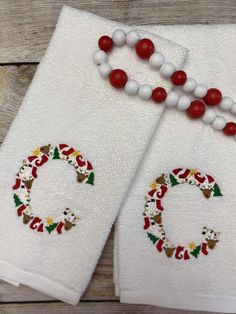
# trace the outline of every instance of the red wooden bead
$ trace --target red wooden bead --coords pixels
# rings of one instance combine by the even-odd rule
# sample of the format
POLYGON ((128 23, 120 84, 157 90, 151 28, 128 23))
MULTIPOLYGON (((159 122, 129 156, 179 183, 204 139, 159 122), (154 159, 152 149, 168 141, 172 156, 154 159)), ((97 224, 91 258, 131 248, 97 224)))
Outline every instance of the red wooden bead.
POLYGON ((177 70, 179 71, 175 71, 171 77, 171 80, 173 84, 177 86, 184 85, 187 79, 187 76, 185 72, 181 70, 177 70))
POLYGON ((154 89, 152 95, 152 100, 157 103, 159 103, 164 102, 167 96, 167 93, 165 89, 161 87, 158 87, 154 89))
POLYGON ((219 89, 214 88, 210 88, 210 90, 209 88, 206 95, 203 99, 204 101, 207 105, 212 106, 219 105, 222 99, 222 94, 219 89))
POLYGON ((223 131, 225 135, 230 135, 228 136, 232 135, 236 135, 236 123, 232 122, 228 122, 223 130, 223 131))
POLYGON ((203 116, 206 110, 204 103, 198 100, 193 100, 195 101, 192 101, 190 106, 186 111, 187 115, 191 118, 193 119, 197 119, 203 116))
POLYGON ((99 48, 104 51, 107 52, 111 50, 113 46, 113 42, 112 38, 111 38, 108 36, 103 36, 99 38, 98 43, 99 48))
POLYGON ((145 38, 140 40, 139 40, 137 44, 136 45, 136 54, 142 59, 148 59, 153 53, 155 49, 153 42, 149 39, 145 38))
POLYGON ((120 69, 116 69, 112 71, 109 76, 109 80, 112 86, 116 88, 123 88, 125 85, 128 79, 126 72, 120 69))

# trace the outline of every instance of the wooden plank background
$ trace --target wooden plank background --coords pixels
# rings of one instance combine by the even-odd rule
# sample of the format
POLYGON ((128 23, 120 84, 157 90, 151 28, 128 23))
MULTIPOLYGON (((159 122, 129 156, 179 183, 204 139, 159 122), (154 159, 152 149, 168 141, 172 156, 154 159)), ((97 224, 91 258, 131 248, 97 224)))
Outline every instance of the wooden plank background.
MULTIPOLYGON (((84 0, 80 1, 72 0, 0 0, 0 142, 2 142, 17 111, 28 87, 33 77, 38 64, 46 48, 52 33, 62 5, 67 4, 80 9, 86 10, 111 19, 131 24, 191 24, 200 23, 211 24, 236 22, 236 0, 129 0, 98 0, 94 1, 84 0)), ((114 287, 112 281, 112 263, 113 235, 112 231, 105 247, 90 284, 79 305, 75 307, 58 302, 47 296, 24 286, 18 288, 0 281, 0 313, 59 313, 99 313, 133 313, 164 314, 197 313, 192 311, 172 310, 148 306, 120 304, 114 293, 114 287)))

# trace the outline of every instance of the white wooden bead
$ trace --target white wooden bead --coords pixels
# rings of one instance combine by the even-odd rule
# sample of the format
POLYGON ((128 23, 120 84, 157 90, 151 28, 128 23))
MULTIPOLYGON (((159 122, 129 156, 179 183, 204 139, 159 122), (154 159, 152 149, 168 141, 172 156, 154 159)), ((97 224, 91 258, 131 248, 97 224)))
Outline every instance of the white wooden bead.
POLYGON ((156 53, 153 53, 149 59, 149 63, 152 68, 155 69, 159 69, 161 66, 165 61, 165 59, 163 55, 159 52, 154 52, 156 53))
POLYGON ((98 68, 99 73, 102 78, 107 78, 112 70, 112 68, 110 64, 108 63, 103 63, 99 65, 98 68))
POLYGON ((191 78, 187 78, 187 80, 186 82, 183 86, 183 91, 187 93, 192 93, 195 89, 197 85, 197 81, 195 79, 191 78))
POLYGON ((115 45, 120 47, 125 45, 126 41, 126 34, 122 29, 118 29, 113 32, 112 37, 113 42, 115 45))
POLYGON ((177 108, 182 111, 184 111, 188 109, 191 103, 191 101, 189 97, 185 95, 184 95, 180 97, 177 104, 177 108))
POLYGON ((172 92, 169 92, 165 101, 165 105, 168 107, 175 107, 177 105, 179 98, 179 97, 175 92, 171 91, 172 92))
POLYGON ((136 46, 137 43, 140 39, 140 35, 137 31, 133 30, 131 31, 129 31, 126 36, 126 42, 128 46, 132 48, 136 46))
POLYGON ((175 71, 175 66, 170 62, 165 62, 161 65, 160 69, 160 73, 163 77, 167 78, 171 76, 172 76, 172 75, 175 71))
POLYGON ((212 125, 213 129, 218 130, 218 131, 223 129, 225 127, 226 123, 226 122, 225 118, 221 116, 217 116, 213 122, 212 125))
POLYGON ((214 121, 216 117, 216 113, 214 109, 207 109, 204 114, 202 118, 202 121, 207 124, 210 124, 214 122, 212 121, 214 121))
POLYGON ((141 99, 146 100, 150 99, 150 98, 152 94, 153 89, 152 88, 150 85, 144 84, 146 85, 142 85, 139 87, 138 94, 141 99))
POLYGON ((195 89, 193 95, 198 98, 202 98, 207 94, 207 90, 208 90, 206 86, 203 84, 198 84, 195 89))
POLYGON ((133 80, 128 80, 126 84, 125 85, 125 90, 128 95, 135 95, 137 94, 139 89, 139 85, 137 81, 133 80))
POLYGON ((219 108, 225 111, 227 111, 231 109, 233 104, 233 100, 229 97, 223 97, 221 103, 219 104, 219 108))
POLYGON ((231 110, 231 113, 234 115, 236 115, 236 103, 233 103, 231 110))
POLYGON ((103 63, 107 62, 107 54, 102 50, 97 50, 93 55, 93 59, 94 61, 97 65, 103 63))

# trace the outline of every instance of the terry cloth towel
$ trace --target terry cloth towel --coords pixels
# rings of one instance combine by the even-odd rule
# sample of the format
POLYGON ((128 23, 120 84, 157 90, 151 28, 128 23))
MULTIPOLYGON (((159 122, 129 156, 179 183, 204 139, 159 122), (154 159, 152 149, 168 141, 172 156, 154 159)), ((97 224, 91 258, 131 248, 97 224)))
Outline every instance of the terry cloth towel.
MULTIPOLYGON (((0 152, 0 176, 2 180, 0 188, 0 206, 1 210, 0 229, 0 277, 5 280, 21 283, 30 286, 51 296, 72 304, 77 303, 88 284, 116 216, 141 158, 153 133, 162 112, 162 107, 151 103, 145 103, 136 97, 127 97, 123 91, 116 91, 105 81, 99 77, 97 66, 93 63, 92 54, 98 49, 97 40, 104 34, 111 35, 115 29, 121 28, 128 32, 133 28, 64 6, 48 49, 39 67, 16 118, 13 123, 0 152)), ((116 50, 111 55, 111 64, 115 67, 121 67, 142 83, 160 84, 160 78, 155 71, 151 71, 146 63, 140 63, 128 47, 116 50)), ((155 43, 178 67, 182 65, 187 51, 184 48, 153 34, 143 32, 143 36, 151 38, 155 43)))
MULTIPOLYGON (((235 181, 236 165, 235 160, 236 148, 235 139, 224 136, 222 132, 215 131, 208 125, 188 119, 184 113, 173 109, 166 109, 143 160, 139 168, 118 219, 115 232, 115 268, 114 277, 116 284, 116 290, 120 297, 121 302, 147 304, 165 307, 218 312, 236 312, 236 202, 235 181)), ((221 89, 224 95, 236 99, 235 81, 236 63, 235 57, 236 43, 235 36, 236 26, 217 26, 150 26, 151 31, 169 38, 173 38, 186 46, 189 51, 188 59, 184 67, 190 77, 194 77, 197 81, 221 89)), ((223 112, 219 112, 229 120, 236 120, 223 112)))

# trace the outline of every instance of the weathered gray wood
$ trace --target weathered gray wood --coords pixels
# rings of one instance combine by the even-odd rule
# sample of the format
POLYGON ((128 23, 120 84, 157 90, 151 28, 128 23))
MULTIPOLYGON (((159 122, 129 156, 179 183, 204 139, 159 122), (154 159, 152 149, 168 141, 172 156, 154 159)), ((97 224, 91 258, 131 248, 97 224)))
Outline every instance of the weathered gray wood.
POLYGON ((85 0, 84 1, 70 0, 66 1, 62 0, 23 0, 19 1, 13 0, 1 0, 0 5, 0 63, 29 62, 35 62, 40 60, 44 52, 53 31, 61 8, 64 3, 80 9, 92 12, 107 18, 132 24, 184 24, 207 23, 236 23, 236 1, 232 0, 180 0, 172 0, 168 1, 164 0, 138 0, 134 1, 122 0, 99 0, 95 1, 85 0))
MULTIPOLYGON (((110 269, 110 274, 107 275, 103 274, 95 274, 100 271, 96 270, 96 272, 93 276, 91 281, 85 293, 82 298, 82 300, 92 301, 117 300, 119 299, 115 295, 114 290, 114 286, 112 280, 112 266, 110 269)), ((50 301, 54 300, 54 299, 37 291, 25 286, 21 285, 20 287, 16 287, 0 280, 0 303, 15 302, 25 302, 46 301, 50 301)))
MULTIPOLYGON (((74 0, 0 0, 0 64, 11 63, 37 62, 41 59, 55 26, 61 7, 65 3, 74 7, 92 12, 105 17, 130 24, 184 24, 207 23, 236 23, 236 1, 232 0, 154 0, 99 0, 95 1, 85 0, 80 1, 74 0)), ((58 302, 52 302, 51 298, 24 286, 18 288, 0 281, 0 302, 11 302, 0 304, 0 314, 55 313, 86 313, 124 313, 191 314, 200 312, 156 308, 148 306, 120 304, 114 294, 114 287, 112 281, 112 234, 108 240, 91 282, 80 304, 75 307, 58 302), (49 301, 38 303, 33 301, 49 301), (26 301, 35 303, 21 303, 26 301)), ((37 66, 33 65, 11 66, 0 67, 0 142, 3 140, 16 113, 37 66)))
POLYGON ((1 0, 0 11, 0 49, 1 63, 30 62, 39 61, 48 43, 56 23, 58 16, 63 4, 71 5, 71 6, 96 13, 102 16, 111 17, 117 20, 124 20, 126 12, 126 0, 102 1, 80 1, 72 0, 68 1, 60 0, 56 0, 52 1, 44 0, 39 1, 35 0, 22 0, 18 2, 14 0, 1 0))
POLYGON ((113 314, 117 313, 128 314, 188 314, 206 314, 210 312, 200 312, 177 310, 160 308, 151 306, 143 305, 120 304, 117 300, 112 302, 82 302, 76 306, 72 306, 64 304, 57 302, 48 303, 18 304, 6 304, 0 305, 0 313, 5 314, 14 314, 12 313, 23 314, 47 313, 54 314, 72 314, 76 313, 85 314, 113 314))
POLYGON ((24 65, 20 66, 4 66, 0 67, 0 142, 2 142, 8 130, 10 125, 16 114, 24 96, 27 89, 33 77, 34 73, 36 69, 36 65, 24 65))

